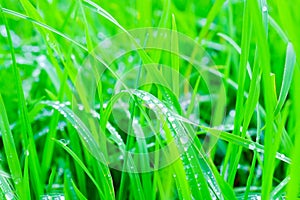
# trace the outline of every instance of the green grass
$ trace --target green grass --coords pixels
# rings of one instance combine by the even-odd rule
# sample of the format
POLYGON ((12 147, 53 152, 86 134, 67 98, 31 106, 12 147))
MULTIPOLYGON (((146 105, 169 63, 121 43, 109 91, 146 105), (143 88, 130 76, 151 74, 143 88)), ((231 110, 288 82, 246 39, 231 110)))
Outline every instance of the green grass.
POLYGON ((300 55, 299 25, 300 17, 298 10, 300 1, 231 0, 201 1, 165 0, 94 1, 90 0, 9 1, 1 0, 0 5, 0 170, 0 199, 197 199, 300 199, 299 157, 300 143, 300 130, 299 67, 297 62, 300 55))

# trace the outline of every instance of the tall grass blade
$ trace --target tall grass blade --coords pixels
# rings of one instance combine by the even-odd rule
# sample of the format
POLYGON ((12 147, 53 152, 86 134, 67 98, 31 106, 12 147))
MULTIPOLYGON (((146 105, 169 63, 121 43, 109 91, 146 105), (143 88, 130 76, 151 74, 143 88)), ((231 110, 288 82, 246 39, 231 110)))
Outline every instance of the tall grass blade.
POLYGON ((283 78, 281 88, 279 97, 278 102, 275 109, 274 113, 275 117, 279 112, 284 104, 285 101, 289 91, 291 85, 294 72, 294 68, 296 63, 296 56, 291 43, 288 43, 286 53, 286 58, 285 62, 283 78))
POLYGON ((9 168, 16 190, 16 194, 21 198, 26 196, 25 186, 23 180, 20 162, 18 156, 13 136, 9 126, 9 124, 1 94, 0 95, 0 130, 2 134, 2 138, 6 156, 7 158, 9 168))

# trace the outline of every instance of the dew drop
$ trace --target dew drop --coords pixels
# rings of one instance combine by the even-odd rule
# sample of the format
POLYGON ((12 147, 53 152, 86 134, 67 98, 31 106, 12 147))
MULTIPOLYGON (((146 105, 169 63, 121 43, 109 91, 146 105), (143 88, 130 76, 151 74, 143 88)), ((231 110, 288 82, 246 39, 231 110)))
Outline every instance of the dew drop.
POLYGON ((168 109, 164 107, 162 110, 162 111, 165 115, 166 113, 167 115, 168 109))
POLYGON ((255 150, 256 146, 254 143, 250 143, 248 147, 250 150, 255 150))
POLYGON ((15 184, 16 185, 20 184, 22 180, 19 176, 18 178, 14 178, 13 180, 15 184))
POLYGON ((180 140, 182 144, 186 144, 188 142, 189 138, 187 136, 184 136, 180 137, 180 140))
POLYGON ((174 129, 178 126, 174 123, 173 122, 172 126, 174 129))
POLYGON ((49 42, 50 40, 50 38, 49 34, 46 34, 46 41, 49 42))
POLYGON ((184 146, 184 150, 185 152, 188 151, 188 146, 184 146))
POLYGON ((84 109, 83 105, 79 104, 78 107, 79 110, 83 110, 84 109))
POLYGON ((134 59, 133 56, 129 56, 128 58, 128 62, 131 63, 132 63, 134 59))
POLYGON ((262 9, 263 12, 267 12, 268 10, 267 6, 263 6, 262 9))
POLYGON ((172 122, 176 119, 175 118, 171 116, 167 118, 169 119, 168 120, 171 122, 172 122))
POLYGON ((8 193, 6 193, 5 196, 6 200, 9 200, 14 199, 14 194, 10 192, 8 193))
POLYGON ((66 146, 71 142, 68 140, 64 139, 60 139, 60 142, 63 143, 64 146, 66 146))
POLYGON ((26 150, 25 152, 25 156, 29 156, 29 150, 26 150))
POLYGON ((90 112, 94 118, 99 118, 100 117, 98 113, 94 110, 90 110, 92 111, 90 112))
POLYGON ((156 106, 152 103, 151 103, 148 105, 150 109, 154 109, 155 107, 156 106))

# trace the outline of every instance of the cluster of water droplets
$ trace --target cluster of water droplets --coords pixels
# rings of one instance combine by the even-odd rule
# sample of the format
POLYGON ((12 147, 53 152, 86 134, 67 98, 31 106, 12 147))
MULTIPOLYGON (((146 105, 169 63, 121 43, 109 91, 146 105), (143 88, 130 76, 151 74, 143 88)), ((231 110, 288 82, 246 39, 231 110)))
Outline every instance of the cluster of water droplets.
POLYGON ((176 114, 175 114, 166 106, 157 99, 157 98, 150 94, 144 91, 138 90, 131 90, 132 93, 139 97, 145 102, 148 107, 156 112, 161 114, 167 118, 165 119, 169 122, 168 124, 169 128, 173 130, 175 130, 171 132, 173 139, 174 137, 175 143, 179 146, 183 146, 183 147, 185 151, 187 150, 189 145, 190 145, 190 141, 189 137, 179 121, 175 118, 176 114))
MULTIPOLYGON (((55 109, 68 120, 77 131, 86 144, 92 143, 90 142, 93 141, 93 140, 89 130, 79 118, 74 114, 72 110, 67 107, 71 105, 71 103, 69 102, 60 103, 59 101, 45 101, 44 104, 48 105, 54 108, 55 109)), ((68 142, 64 143, 64 141, 63 140, 63 144, 68 144, 66 143, 68 142)))
POLYGON ((46 195, 44 195, 40 198, 43 200, 51 200, 49 199, 58 200, 65 200, 65 198, 63 194, 50 194, 52 195, 48 194, 46 195))
POLYGON ((5 199, 10 200, 14 199, 16 198, 14 194, 12 193, 11 188, 10 190, 8 183, 9 185, 8 181, 3 178, 1 178, 0 183, 0 187, 5 197, 5 199))

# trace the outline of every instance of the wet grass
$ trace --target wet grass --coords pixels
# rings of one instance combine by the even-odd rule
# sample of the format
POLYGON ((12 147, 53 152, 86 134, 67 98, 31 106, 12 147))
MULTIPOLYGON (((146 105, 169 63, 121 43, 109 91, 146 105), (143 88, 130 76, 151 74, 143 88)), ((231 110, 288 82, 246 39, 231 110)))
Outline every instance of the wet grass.
POLYGON ((300 129, 299 68, 297 62, 300 52, 298 32, 300 16, 297 11, 300 1, 236 1, 232 0, 200 1, 161 0, 129 1, 92 1, 88 0, 64 1, 55 0, 49 1, 4 1, 0 3, 1 18, 0 23, 0 131, 1 135, 0 152, 0 195, 2 199, 206 199, 299 199, 299 167, 300 129))

